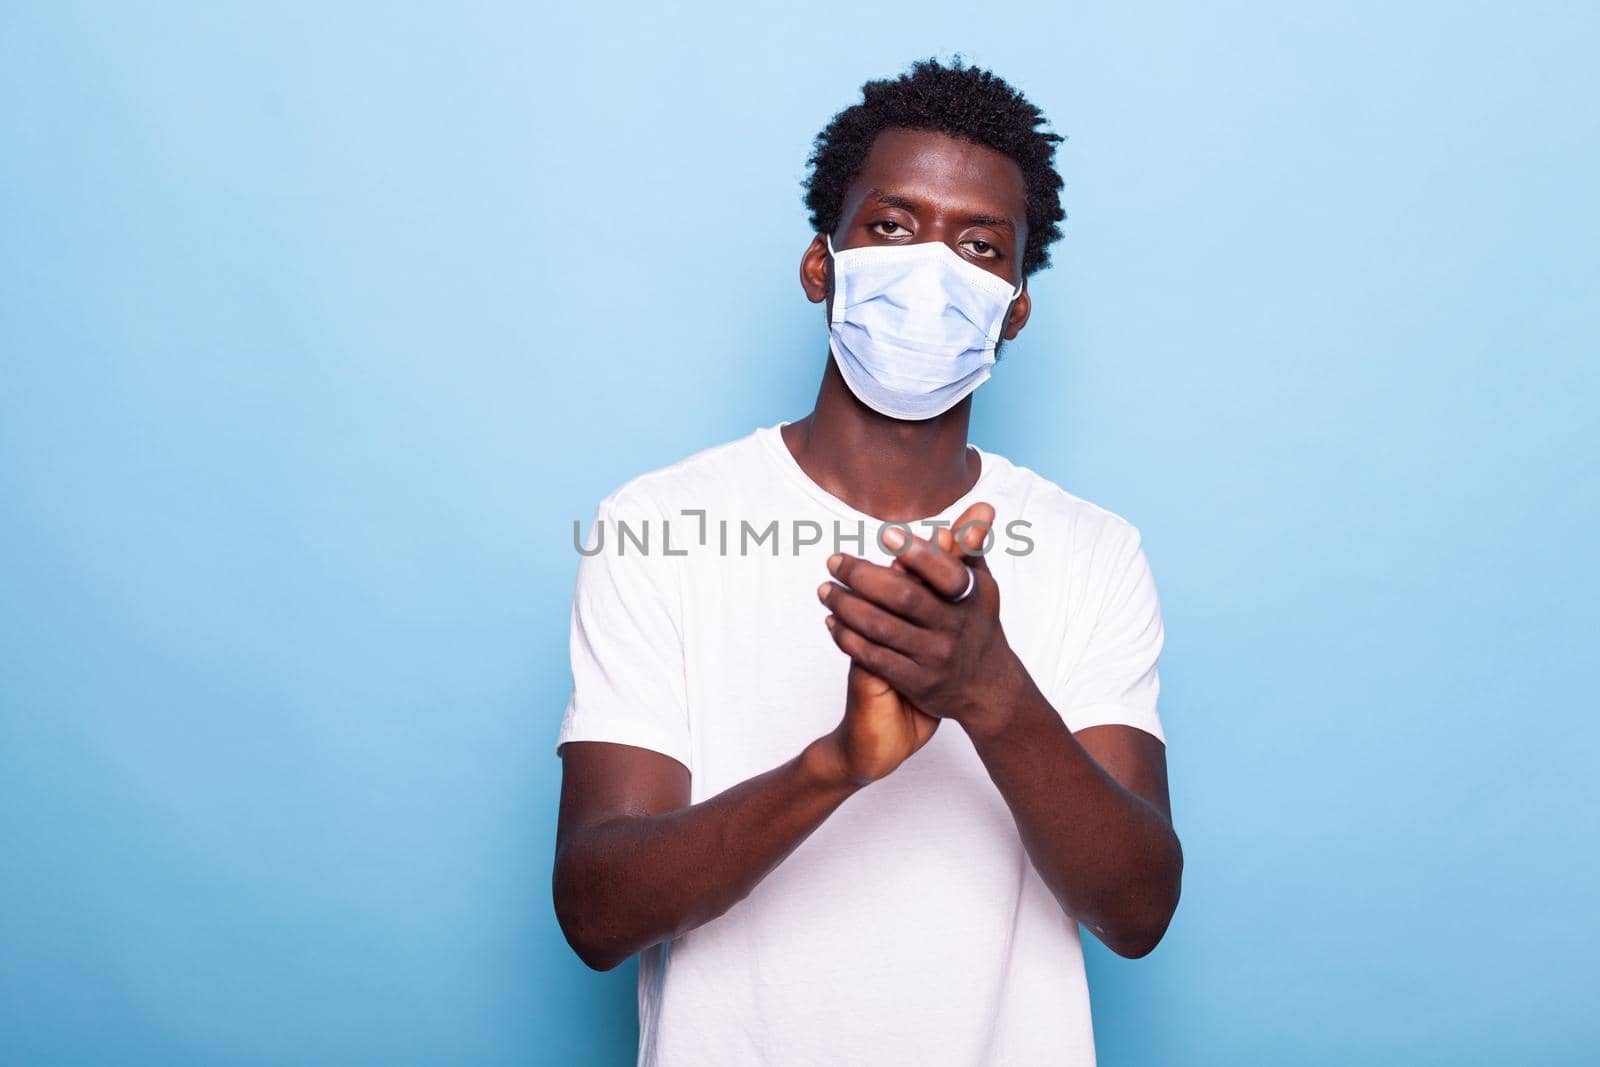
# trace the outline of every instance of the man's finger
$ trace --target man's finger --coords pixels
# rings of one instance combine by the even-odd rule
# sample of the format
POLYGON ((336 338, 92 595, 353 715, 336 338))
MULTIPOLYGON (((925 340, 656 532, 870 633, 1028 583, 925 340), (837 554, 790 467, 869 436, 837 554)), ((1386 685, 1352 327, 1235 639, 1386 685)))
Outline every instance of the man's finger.
MULTIPOLYGON (((955 543, 948 526, 937 526, 929 539, 942 551, 952 554, 956 552, 955 543)), ((906 570, 897 557, 890 565, 893 569, 906 570)))
POLYGON ((968 571, 964 558, 954 553, 941 550, 934 542, 916 537, 904 538, 903 532, 891 527, 885 541, 900 540, 900 544, 889 543, 890 550, 898 552, 897 563, 926 582, 930 588, 946 599, 959 597, 969 585, 968 571))
POLYGON ((985 549, 991 546, 996 513, 992 505, 980 501, 968 507, 952 526, 952 534, 956 546, 967 563, 979 569, 987 569, 985 549))
POLYGON ((847 626, 876 643, 895 650, 913 659, 925 654, 928 647, 928 632, 906 619, 891 613, 835 582, 826 582, 818 589, 819 597, 834 615, 847 626))
POLYGON ((914 685, 919 670, 914 662, 897 652, 871 641, 831 615, 826 617, 829 632, 834 642, 850 659, 881 679, 903 694, 906 687, 914 685))
POLYGON ((923 581, 908 569, 896 569, 844 554, 837 554, 829 559, 829 571, 844 585, 865 599, 894 614, 923 626, 933 626, 942 619, 947 606, 923 581))

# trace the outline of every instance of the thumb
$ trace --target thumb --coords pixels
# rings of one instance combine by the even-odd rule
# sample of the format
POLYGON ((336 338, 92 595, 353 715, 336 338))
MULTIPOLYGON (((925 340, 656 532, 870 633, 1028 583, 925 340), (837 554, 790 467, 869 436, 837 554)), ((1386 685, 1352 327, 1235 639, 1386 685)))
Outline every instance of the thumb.
POLYGON ((857 697, 869 699, 880 698, 888 694, 892 688, 888 683, 859 664, 852 661, 848 670, 847 685, 850 692, 857 697))
POLYGON ((983 554, 987 542, 991 541, 996 515, 994 507, 986 502, 977 502, 968 507, 951 527, 954 542, 965 562, 976 568, 986 569, 986 561, 983 554))

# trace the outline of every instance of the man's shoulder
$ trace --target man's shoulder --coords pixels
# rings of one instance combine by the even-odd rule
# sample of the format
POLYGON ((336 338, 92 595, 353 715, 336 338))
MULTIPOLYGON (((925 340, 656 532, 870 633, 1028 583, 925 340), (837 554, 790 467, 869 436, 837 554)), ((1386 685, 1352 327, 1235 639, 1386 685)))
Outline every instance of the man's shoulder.
POLYGON ((721 498, 742 481, 750 477, 764 447, 759 438, 763 431, 759 429, 741 437, 699 450, 677 461, 630 478, 611 491, 600 503, 601 513, 657 517, 675 514, 684 509, 702 507, 721 498))
MULTIPOLYGON (((1140 536, 1138 529, 1123 516, 1069 491, 1051 479, 1002 455, 984 450, 984 460, 995 464, 997 486, 1014 513, 1034 526, 1051 525, 1091 534, 1097 538, 1126 539, 1137 543, 1140 536)), ((1007 521, 1004 514, 996 514, 1001 526, 1007 521)))

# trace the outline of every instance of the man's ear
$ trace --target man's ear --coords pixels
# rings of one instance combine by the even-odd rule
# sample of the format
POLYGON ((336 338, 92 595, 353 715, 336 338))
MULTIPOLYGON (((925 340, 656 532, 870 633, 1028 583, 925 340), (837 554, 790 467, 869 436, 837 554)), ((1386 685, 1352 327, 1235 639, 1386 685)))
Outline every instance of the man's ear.
POLYGON ((1024 281, 1023 291, 1013 303, 1005 326, 1002 333, 1002 339, 1010 341, 1015 338, 1021 331, 1026 324, 1031 314, 1031 297, 1024 281))
POLYGON ((831 274, 831 258, 826 245, 824 235, 817 234, 802 255, 800 266, 800 278, 803 289, 809 301, 818 304, 826 299, 829 289, 829 281, 831 274))

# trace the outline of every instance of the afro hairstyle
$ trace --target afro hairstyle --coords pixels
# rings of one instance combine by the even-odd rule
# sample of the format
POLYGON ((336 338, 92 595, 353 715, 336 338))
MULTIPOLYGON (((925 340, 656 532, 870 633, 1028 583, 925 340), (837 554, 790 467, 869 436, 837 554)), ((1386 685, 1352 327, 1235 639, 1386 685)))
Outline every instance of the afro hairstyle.
POLYGON ((1027 196, 1027 239, 1021 266, 1025 276, 1049 266, 1049 246, 1061 236, 1060 221, 1066 217, 1059 198, 1063 182, 1053 165, 1056 145, 1065 138, 1043 128, 1044 114, 1008 83, 988 71, 965 65, 959 55, 947 66, 934 59, 919 61, 898 78, 868 81, 862 88, 863 100, 837 113, 815 139, 803 188, 811 224, 817 233, 831 233, 838 226, 846 191, 865 164, 878 133, 893 128, 936 131, 996 150, 1013 160, 1022 172, 1027 196))

